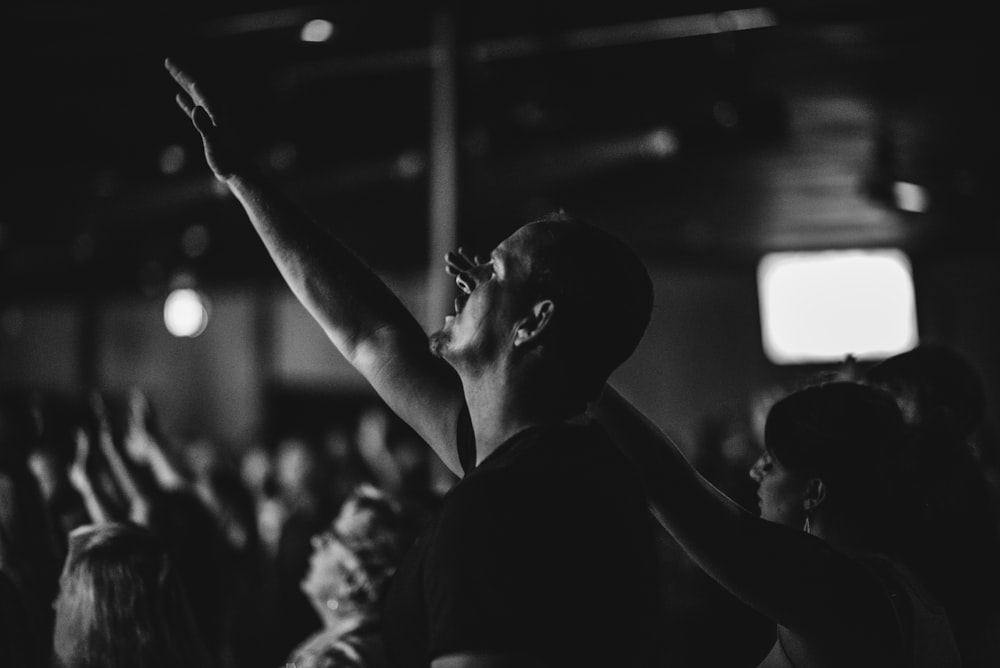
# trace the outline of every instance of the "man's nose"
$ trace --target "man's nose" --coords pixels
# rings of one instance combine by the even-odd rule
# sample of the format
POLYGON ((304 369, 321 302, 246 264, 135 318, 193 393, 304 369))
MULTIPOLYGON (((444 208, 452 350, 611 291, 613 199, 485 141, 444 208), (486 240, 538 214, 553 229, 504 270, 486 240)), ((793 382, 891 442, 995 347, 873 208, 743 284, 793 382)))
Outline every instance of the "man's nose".
POLYGON ((763 475, 762 468, 763 470, 763 463, 764 457, 760 456, 751 467, 748 472, 748 473, 752 480, 759 483, 762 479, 763 475))

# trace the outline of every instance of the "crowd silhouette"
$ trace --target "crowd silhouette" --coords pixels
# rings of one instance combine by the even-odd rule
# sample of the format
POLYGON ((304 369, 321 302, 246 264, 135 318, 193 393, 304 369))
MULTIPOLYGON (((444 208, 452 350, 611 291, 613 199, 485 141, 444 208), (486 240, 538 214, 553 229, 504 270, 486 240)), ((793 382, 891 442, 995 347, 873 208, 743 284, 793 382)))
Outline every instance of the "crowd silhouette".
MULTIPOLYGON (((174 441, 159 428, 149 397, 137 389, 122 395, 93 393, 72 411, 49 411, 41 393, 7 395, 0 421, 0 652, 3 666, 389 666, 381 630, 381 599, 400 560, 442 498, 428 474, 429 448, 392 427, 393 417, 378 401, 358 413, 352 429, 339 424, 319 440, 286 433, 228 456, 206 438, 174 441)), ((863 644, 864 660, 839 657, 825 663, 805 653, 791 665, 994 665, 1000 653, 1000 526, 997 514, 997 442, 984 417, 984 392, 976 369, 954 350, 929 344, 865 367, 851 363, 748 398, 744 408, 704 417, 691 469, 751 516, 776 467, 823 476, 823 499, 811 513, 803 506, 769 511, 762 499, 761 516, 824 546, 805 546, 796 559, 851 557, 823 577, 844 595, 821 599, 835 617, 887 630, 888 656, 863 644), (860 611, 879 612, 878 595, 857 586, 851 563, 864 563, 878 582, 907 599, 908 650, 923 654, 896 660, 901 643, 894 630, 899 613, 867 620, 860 611), (755 427, 754 410, 767 414, 765 433, 755 427), (857 431, 831 434, 849 421, 857 431), (846 483, 851 497, 837 494, 846 483)), ((659 539, 661 621, 657 654, 661 666, 751 666, 766 662, 775 624, 790 630, 779 645, 791 655, 804 645, 794 637, 814 600, 798 601, 788 613, 739 579, 746 576, 772 592, 782 587, 744 551, 722 568, 700 552, 663 498, 666 490, 684 493, 673 472, 643 458, 662 455, 671 440, 658 430, 637 435, 638 416, 611 387, 594 410, 640 467, 652 510, 668 530, 659 539), (651 433, 663 441, 645 453, 651 433)), ((795 536, 747 534, 763 552, 799 549, 795 536)), ((850 630, 824 619, 840 649, 850 652, 850 630)), ((804 641, 822 644, 822 632, 804 641)))

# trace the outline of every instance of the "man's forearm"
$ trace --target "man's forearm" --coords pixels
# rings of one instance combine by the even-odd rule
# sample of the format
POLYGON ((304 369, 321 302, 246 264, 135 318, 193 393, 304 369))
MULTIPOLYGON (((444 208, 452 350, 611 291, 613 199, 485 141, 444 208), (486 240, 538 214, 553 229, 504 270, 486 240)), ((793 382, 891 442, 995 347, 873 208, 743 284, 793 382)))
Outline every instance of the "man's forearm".
POLYGON ((430 354, 427 335, 416 319, 373 271, 330 233, 312 220, 264 178, 252 173, 228 178, 227 183, 242 205, 284 278, 296 296, 318 322, 340 352, 361 374, 394 412, 415 430, 435 451, 454 473, 463 475, 457 449, 456 424, 465 400, 458 377, 445 363, 430 354))
POLYGON ((329 232, 311 219, 265 178, 258 173, 250 172, 230 178, 227 183, 233 193, 241 203, 283 277, 295 295, 320 324, 341 353, 350 361, 354 363, 357 346, 382 328, 389 327, 406 330, 408 335, 425 339, 426 335, 413 317, 392 292, 373 271, 329 232))

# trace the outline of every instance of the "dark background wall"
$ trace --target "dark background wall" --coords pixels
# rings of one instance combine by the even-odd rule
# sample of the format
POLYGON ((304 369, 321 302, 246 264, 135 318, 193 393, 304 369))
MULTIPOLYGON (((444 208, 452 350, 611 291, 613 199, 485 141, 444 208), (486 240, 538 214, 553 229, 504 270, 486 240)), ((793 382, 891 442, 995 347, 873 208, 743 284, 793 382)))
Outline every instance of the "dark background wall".
POLYGON ((7 392, 34 390, 76 401, 94 387, 119 395, 132 385, 144 387, 160 407, 166 427, 177 434, 205 433, 239 448, 278 424, 339 419, 371 396, 285 289, 236 204, 218 190, 203 164, 197 138, 173 104, 173 87, 160 65, 165 54, 184 61, 220 94, 249 148, 276 180, 390 280, 428 328, 442 318, 429 294, 442 290, 429 233, 441 224, 429 207, 436 141, 431 132, 434 68, 443 43, 433 28, 442 15, 451 18, 455 80, 456 240, 472 248, 487 249, 525 220, 558 206, 586 214, 636 246, 657 280, 657 306, 648 336, 614 381, 690 450, 707 416, 745 409, 756 392, 823 369, 776 367, 762 353, 755 278, 756 261, 770 250, 864 247, 901 247, 914 263, 921 337, 955 346, 979 367, 988 390, 990 420, 996 423, 1000 375, 998 341, 997 127, 992 114, 994 44, 978 4, 821 1, 758 5, 698 1, 664 8, 660 3, 624 2, 599 10, 582 10, 579 3, 331 3, 309 6, 263 0, 257 3, 166 3, 141 14, 114 4, 6 3, 3 25, 14 56, 4 61, 8 111, 0 234, 0 386, 7 392), (196 282, 212 302, 210 325, 198 339, 173 339, 162 326, 162 301, 177 278, 196 282), (931 204, 922 212, 902 211, 891 194, 894 182, 918 184, 931 204), (310 45, 297 38, 304 21, 318 16, 334 22, 334 39, 310 45))

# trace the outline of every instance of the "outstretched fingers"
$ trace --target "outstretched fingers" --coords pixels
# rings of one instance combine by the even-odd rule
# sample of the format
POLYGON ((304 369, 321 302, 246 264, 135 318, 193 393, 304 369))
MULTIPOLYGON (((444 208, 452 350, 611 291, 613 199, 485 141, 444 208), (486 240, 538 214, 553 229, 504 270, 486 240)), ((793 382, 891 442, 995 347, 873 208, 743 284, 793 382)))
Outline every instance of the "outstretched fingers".
POLYGON ((165 67, 175 81, 182 89, 184 93, 178 93, 176 100, 178 104, 185 113, 194 120, 194 113, 198 107, 204 108, 214 125, 215 119, 210 109, 209 101, 194 78, 182 70, 168 57, 164 62, 165 67))
POLYGON ((175 100, 177 104, 185 113, 189 118, 193 118, 193 114, 196 106, 191 99, 186 93, 177 93, 175 100))
POLYGON ((472 270, 478 263, 478 258, 474 258, 469 256, 461 246, 454 251, 448 252, 445 257, 445 269, 447 273, 456 276, 460 274, 472 270))

